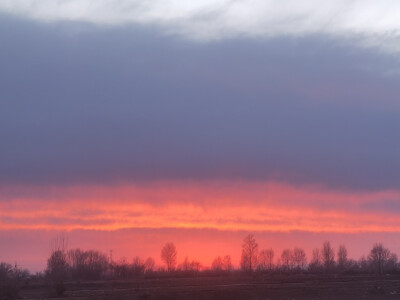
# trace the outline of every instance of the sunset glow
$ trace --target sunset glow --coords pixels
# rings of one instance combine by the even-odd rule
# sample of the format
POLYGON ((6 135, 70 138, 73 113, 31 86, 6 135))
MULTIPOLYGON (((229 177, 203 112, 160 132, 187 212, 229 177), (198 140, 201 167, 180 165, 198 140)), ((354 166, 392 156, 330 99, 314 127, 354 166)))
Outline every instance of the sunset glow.
POLYGON ((190 182, 162 182, 143 186, 127 185, 103 187, 95 186, 52 187, 49 195, 46 194, 47 188, 26 188, 16 187, 5 189, 5 194, 12 195, 15 190, 26 195, 10 196, 0 200, 1 229, 53 229, 70 231, 74 229, 115 230, 129 228, 183 228, 256 231, 294 231, 351 233, 364 232, 397 232, 400 228, 400 221, 397 214, 386 210, 371 211, 370 207, 374 207, 383 201, 394 201, 400 197, 398 191, 367 192, 335 192, 312 186, 301 188, 275 183, 251 183, 239 182, 232 184, 221 182, 194 183, 190 182))
POLYGON ((17 261, 34 270, 44 270, 51 240, 63 233, 68 236, 69 246, 100 250, 108 255, 112 249, 115 259, 152 256, 159 266, 161 246, 170 242, 176 243, 179 263, 187 256, 209 266, 215 256, 230 254, 235 265, 239 266, 241 241, 248 234, 254 234, 261 247, 273 247, 278 252, 285 247, 303 247, 308 256, 328 238, 334 247, 346 243, 350 257, 359 258, 374 242, 383 242, 400 256, 400 104, 399 15, 400 3, 388 0, 382 2, 329 0, 322 5, 318 0, 248 1, 150 1, 144 4, 139 0, 28 0, 24 1, 2 0, 0 7, 0 261, 17 261))

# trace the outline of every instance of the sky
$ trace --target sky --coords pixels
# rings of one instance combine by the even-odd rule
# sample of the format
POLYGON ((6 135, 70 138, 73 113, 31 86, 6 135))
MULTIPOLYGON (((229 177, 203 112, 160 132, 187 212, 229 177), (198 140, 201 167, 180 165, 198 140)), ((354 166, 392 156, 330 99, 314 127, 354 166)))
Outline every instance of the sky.
POLYGON ((261 248, 274 248, 277 257, 285 247, 303 247, 308 254, 328 239, 335 248, 344 243, 354 259, 366 254, 375 242, 381 242, 400 256, 400 84, 400 3, 396 1, 348 0, 304 1, 232 0, 181 1, 175 0, 0 0, 0 261, 15 262, 33 271, 44 270, 52 238, 66 234, 70 248, 98 249, 106 253, 112 250, 114 259, 152 256, 161 265, 160 250, 166 242, 175 242, 180 262, 187 256, 209 266, 214 257, 229 254, 238 266, 242 240, 249 233, 254 234, 261 248))

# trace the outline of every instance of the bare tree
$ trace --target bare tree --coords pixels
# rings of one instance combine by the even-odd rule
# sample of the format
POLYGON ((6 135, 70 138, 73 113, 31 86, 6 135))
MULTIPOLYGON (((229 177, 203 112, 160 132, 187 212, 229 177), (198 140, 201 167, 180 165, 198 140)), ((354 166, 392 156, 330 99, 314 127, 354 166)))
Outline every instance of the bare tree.
POLYGON ((396 270, 397 268, 398 258, 396 254, 395 253, 391 253, 389 256, 387 263, 385 265, 385 269, 392 272, 396 270))
POLYGON ((191 270, 191 267, 190 262, 187 256, 186 256, 184 261, 182 263, 180 267, 181 270, 183 271, 187 271, 191 270))
POLYGON ((250 272, 252 272, 257 264, 258 252, 258 245, 253 235, 251 234, 250 234, 244 238, 242 246, 241 266, 243 270, 250 272))
POLYGON ((131 266, 131 270, 130 270, 131 275, 135 276, 139 276, 144 274, 145 270, 145 263, 140 259, 141 258, 137 256, 133 258, 131 266))
POLYGON ((296 269, 300 270, 304 269, 305 266, 307 262, 307 260, 305 252, 302 248, 294 248, 294 250, 292 252, 292 258, 293 264, 296 269))
POLYGON ((72 249, 67 252, 67 259, 70 270, 73 278, 78 279, 99 279, 103 273, 107 270, 109 265, 107 256, 99 251, 93 250, 84 251, 78 248, 76 249, 72 249))
POLYGON ((68 240, 65 234, 63 233, 51 240, 50 244, 51 250, 52 253, 58 251, 66 252, 68 247, 68 240))
POLYGON ((46 273, 49 278, 52 282, 56 290, 57 294, 61 295, 65 292, 65 287, 64 283, 66 279, 67 275, 67 270, 68 266, 66 250, 67 250, 67 241, 66 237, 62 234, 51 241, 51 252, 50 256, 47 261, 47 266, 46 273))
POLYGON ((337 259, 338 267, 343 270, 344 269, 346 268, 348 261, 348 257, 347 249, 344 245, 340 245, 337 252, 337 259))
POLYGON ((322 265, 322 257, 321 252, 319 248, 315 248, 314 250, 313 248, 312 257, 309 265, 309 269, 313 271, 316 271, 321 269, 322 265))
POLYGON ((229 255, 225 255, 223 259, 223 269, 229 272, 232 271, 233 268, 231 260, 231 256, 229 255))
POLYGON ((273 266, 273 263, 274 253, 273 249, 263 249, 262 251, 261 249, 258 259, 258 268, 263 271, 267 270, 271 270, 273 266))
POLYGON ((221 256, 217 256, 213 261, 211 267, 212 270, 218 272, 222 271, 224 266, 223 263, 223 258, 222 260, 221 256))
POLYGON ((66 253, 60 250, 55 250, 57 251, 52 252, 47 262, 47 268, 46 272, 48 276, 52 282, 56 290, 57 294, 61 295, 64 293, 65 289, 64 283, 66 279, 67 275, 67 269, 68 267, 66 253))
POLYGON ((371 250, 369 254, 368 259, 379 275, 380 274, 381 274, 383 270, 384 265, 386 264, 389 259, 390 255, 390 253, 389 249, 385 248, 381 243, 376 243, 371 250))
POLYGON ((155 262, 153 258, 152 257, 148 257, 145 262, 144 265, 146 274, 147 273, 149 273, 153 271, 155 266, 155 262))
POLYGON ((191 271, 198 272, 203 268, 202 264, 200 262, 196 260, 192 260, 190 264, 190 267, 191 271))
POLYGON ((264 250, 266 251, 267 265, 268 270, 272 270, 274 265, 273 261, 274 259, 274 250, 272 248, 264 250))
POLYGON ((128 262, 126 258, 124 257, 122 257, 118 262, 114 262, 112 266, 114 271, 115 275, 120 278, 128 278, 130 273, 130 267, 128 262))
POLYGON ((266 250, 264 249, 260 251, 258 259, 258 266, 257 268, 261 271, 263 271, 267 270, 267 259, 266 250))
POLYGON ((218 272, 223 271, 231 271, 233 267, 232 266, 231 259, 230 255, 226 255, 222 258, 221 256, 217 256, 213 261, 211 265, 211 269, 214 271, 218 272))
POLYGON ((326 270, 330 270, 334 265, 334 261, 335 255, 334 250, 331 246, 330 242, 329 241, 325 241, 322 248, 322 259, 326 270))
POLYGON ((364 254, 363 257, 362 255, 358 262, 359 268, 363 271, 365 271, 369 270, 370 264, 368 260, 365 256, 364 254))
POLYGON ((168 272, 172 271, 175 267, 177 263, 177 251, 175 245, 172 243, 167 243, 162 249, 161 254, 161 258, 163 262, 167 265, 167 268, 168 272))
POLYGON ((290 270, 292 266, 292 251, 289 249, 284 249, 281 254, 281 263, 284 270, 290 270))
POLYGON ((0 299, 20 299, 19 294, 22 283, 27 281, 29 277, 29 271, 21 269, 17 264, 12 265, 4 262, 0 262, 0 299))

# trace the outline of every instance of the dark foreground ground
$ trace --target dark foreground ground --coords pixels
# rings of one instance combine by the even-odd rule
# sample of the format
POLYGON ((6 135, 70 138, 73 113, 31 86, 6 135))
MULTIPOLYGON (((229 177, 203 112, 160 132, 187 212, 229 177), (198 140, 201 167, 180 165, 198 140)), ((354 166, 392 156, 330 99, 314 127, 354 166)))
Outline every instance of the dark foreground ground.
POLYGON ((131 299, 248 299, 355 299, 400 299, 400 275, 385 275, 381 276, 365 275, 259 275, 250 277, 240 276, 176 278, 147 278, 126 281, 76 282, 70 282, 66 284, 67 289, 63 296, 57 297, 51 287, 41 283, 31 283, 23 288, 20 292, 20 299, 100 299, 108 300, 131 299))

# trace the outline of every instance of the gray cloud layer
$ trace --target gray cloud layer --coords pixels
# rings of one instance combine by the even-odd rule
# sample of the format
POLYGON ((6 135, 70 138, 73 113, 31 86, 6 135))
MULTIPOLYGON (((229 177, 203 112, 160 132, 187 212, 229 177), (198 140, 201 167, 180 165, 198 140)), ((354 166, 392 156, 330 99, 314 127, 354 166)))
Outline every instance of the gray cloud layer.
POLYGON ((201 179, 213 178, 263 180, 273 179, 299 183, 318 183, 336 187, 357 188, 400 188, 399 130, 400 126, 398 97, 400 93, 397 75, 387 75, 398 70, 398 62, 393 58, 353 47, 347 42, 315 36, 306 38, 276 38, 266 41, 239 39, 208 44, 196 44, 176 38, 168 38, 151 29, 126 27, 99 29, 76 23, 42 25, 16 19, 3 15, 0 19, 0 66, 0 183, 65 183, 184 178, 201 179))
POLYGON ((165 33, 203 41, 218 40, 236 37, 244 37, 269 38, 284 35, 288 36, 323 35, 358 38, 357 43, 364 46, 374 46, 386 51, 399 52, 400 22, 400 3, 395 0, 326 0, 322 1, 318 0, 204 0, 200 1, 190 0, 183 1, 177 0, 155 0, 149 1, 135 0, 3 0, 0 3, 0 11, 45 22, 70 21, 87 22, 104 26, 112 26, 126 24, 138 24, 156 26, 165 33))

